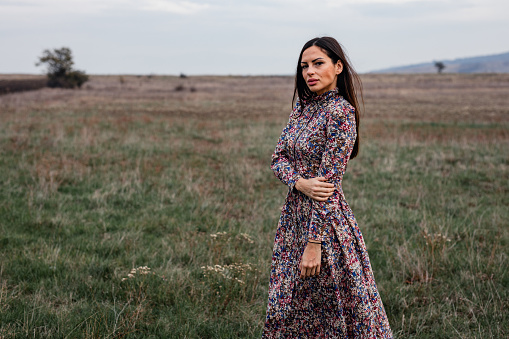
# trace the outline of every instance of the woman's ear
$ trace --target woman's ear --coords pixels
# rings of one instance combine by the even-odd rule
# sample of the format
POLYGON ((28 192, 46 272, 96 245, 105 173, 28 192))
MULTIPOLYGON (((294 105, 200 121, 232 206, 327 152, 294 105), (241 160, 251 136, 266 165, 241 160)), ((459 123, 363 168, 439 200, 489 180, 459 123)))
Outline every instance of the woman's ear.
POLYGON ((336 75, 342 74, 341 73, 343 69, 343 65, 341 61, 339 59, 336 64, 336 75))

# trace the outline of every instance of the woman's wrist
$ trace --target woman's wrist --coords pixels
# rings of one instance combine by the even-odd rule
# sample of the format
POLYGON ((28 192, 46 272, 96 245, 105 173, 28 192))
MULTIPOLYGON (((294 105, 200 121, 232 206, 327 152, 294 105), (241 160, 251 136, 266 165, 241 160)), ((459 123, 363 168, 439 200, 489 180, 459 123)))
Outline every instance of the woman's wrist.
POLYGON ((308 240, 308 243, 315 244, 320 244, 321 246, 322 242, 318 240, 308 240))
POLYGON ((294 187, 295 187, 296 190, 300 191, 300 186, 302 182, 303 178, 301 177, 299 177, 295 183, 294 187))

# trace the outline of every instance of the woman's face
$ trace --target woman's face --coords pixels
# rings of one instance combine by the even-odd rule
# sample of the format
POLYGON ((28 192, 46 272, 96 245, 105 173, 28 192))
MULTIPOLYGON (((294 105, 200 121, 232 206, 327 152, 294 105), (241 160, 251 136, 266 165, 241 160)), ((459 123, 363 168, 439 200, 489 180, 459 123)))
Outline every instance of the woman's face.
POLYGON ((302 75, 308 86, 311 91, 319 95, 331 90, 335 88, 337 77, 341 72, 343 68, 342 64, 339 60, 335 65, 329 56, 319 47, 315 46, 311 46, 304 51, 301 59, 302 75))

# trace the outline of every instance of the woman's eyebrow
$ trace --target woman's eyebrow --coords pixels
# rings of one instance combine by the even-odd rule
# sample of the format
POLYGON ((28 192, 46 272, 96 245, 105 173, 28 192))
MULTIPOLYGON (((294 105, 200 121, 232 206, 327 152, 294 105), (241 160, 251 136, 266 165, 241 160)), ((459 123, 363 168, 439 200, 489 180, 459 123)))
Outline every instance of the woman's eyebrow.
MULTIPOLYGON (((311 61, 312 62, 316 62, 318 60, 323 59, 325 58, 320 57, 318 58, 317 58, 311 61)), ((301 64, 305 64, 308 62, 302 62, 301 60, 301 64)))

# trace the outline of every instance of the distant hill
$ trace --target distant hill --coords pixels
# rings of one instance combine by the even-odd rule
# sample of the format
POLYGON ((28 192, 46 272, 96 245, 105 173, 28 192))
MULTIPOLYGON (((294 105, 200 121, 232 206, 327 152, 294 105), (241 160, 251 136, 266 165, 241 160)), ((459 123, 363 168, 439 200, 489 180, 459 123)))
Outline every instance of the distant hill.
MULTIPOLYGON (((435 60, 443 62, 446 67, 443 71, 443 73, 509 73, 509 52, 501 54, 454 59, 455 60, 435 60)), ((370 73, 436 73, 437 70, 433 62, 424 63, 405 66, 394 67, 380 70, 373 71, 370 73)))

